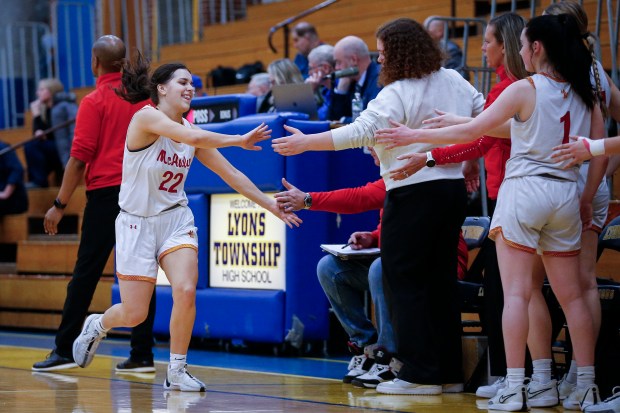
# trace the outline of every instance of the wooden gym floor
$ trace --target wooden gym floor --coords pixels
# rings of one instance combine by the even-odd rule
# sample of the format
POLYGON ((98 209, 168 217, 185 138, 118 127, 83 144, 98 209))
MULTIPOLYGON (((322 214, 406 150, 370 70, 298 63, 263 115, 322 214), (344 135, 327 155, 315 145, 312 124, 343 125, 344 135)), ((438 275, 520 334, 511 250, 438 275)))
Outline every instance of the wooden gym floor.
MULTIPOLYGON (((436 396, 407 396, 381 395, 372 390, 361 389, 341 382, 341 377, 346 371, 348 359, 330 359, 263 356, 191 349, 188 355, 190 372, 207 384, 207 393, 164 392, 162 387, 168 359, 168 350, 165 344, 155 346, 156 374, 115 374, 114 365, 127 356, 129 347, 127 339, 107 339, 103 341, 92 364, 86 369, 79 368, 46 373, 30 371, 33 362, 42 360, 53 346, 53 336, 49 334, 26 333, 0 330, 0 412, 20 413, 24 412, 121 413, 154 412, 266 413, 289 412, 365 412, 468 413, 486 409, 486 401, 467 393, 436 396)), ((549 409, 532 409, 531 412, 563 412, 561 407, 549 409)))

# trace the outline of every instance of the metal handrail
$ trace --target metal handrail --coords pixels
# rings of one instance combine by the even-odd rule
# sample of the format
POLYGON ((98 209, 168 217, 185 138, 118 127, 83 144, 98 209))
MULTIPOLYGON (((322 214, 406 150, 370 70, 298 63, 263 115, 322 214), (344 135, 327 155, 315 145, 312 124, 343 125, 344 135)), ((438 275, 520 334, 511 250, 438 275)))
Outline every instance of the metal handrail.
POLYGON ((270 48, 274 53, 278 53, 277 49, 273 46, 272 38, 275 32, 282 28, 284 35, 284 57, 287 58, 289 57, 289 33, 290 35, 289 25, 294 22, 297 21, 306 16, 314 13, 338 1, 339 0, 327 0, 292 17, 286 19, 278 23, 270 28, 268 38, 268 43, 270 48))
POLYGON ((0 150, 0 156, 19 148, 33 141, 43 139, 45 138, 45 136, 50 134, 57 130, 64 128, 70 125, 75 122, 75 118, 63 122, 55 126, 49 128, 45 130, 40 134, 36 134, 22 141, 13 144, 0 150))

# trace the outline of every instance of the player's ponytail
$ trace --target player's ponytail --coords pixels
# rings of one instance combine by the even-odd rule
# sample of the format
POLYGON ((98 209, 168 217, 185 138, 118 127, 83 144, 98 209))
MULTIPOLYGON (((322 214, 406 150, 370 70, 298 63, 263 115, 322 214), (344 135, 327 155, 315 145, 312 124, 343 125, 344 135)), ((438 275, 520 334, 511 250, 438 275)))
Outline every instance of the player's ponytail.
POLYGON ((152 98, 149 88, 149 69, 150 67, 148 59, 138 50, 133 60, 124 60, 122 68, 121 87, 115 90, 118 95, 125 100, 132 103, 137 103, 150 97, 156 105, 158 102, 152 98))
POLYGON ((173 76, 175 71, 181 69, 189 70, 183 63, 169 63, 159 66, 149 77, 150 63, 138 50, 135 57, 132 61, 125 61, 123 67, 121 88, 116 90, 116 93, 122 98, 132 103, 137 103, 146 99, 150 98, 155 105, 159 104, 158 85, 167 83, 173 76))
POLYGON ((595 103, 595 99, 590 80, 590 68, 592 64, 592 57, 584 43, 576 22, 573 16, 566 14, 555 15, 545 15, 533 18, 527 25, 525 35, 531 45, 537 41, 543 44, 547 61, 553 66, 553 70, 569 83, 574 91, 582 100, 588 109, 592 109, 595 103))

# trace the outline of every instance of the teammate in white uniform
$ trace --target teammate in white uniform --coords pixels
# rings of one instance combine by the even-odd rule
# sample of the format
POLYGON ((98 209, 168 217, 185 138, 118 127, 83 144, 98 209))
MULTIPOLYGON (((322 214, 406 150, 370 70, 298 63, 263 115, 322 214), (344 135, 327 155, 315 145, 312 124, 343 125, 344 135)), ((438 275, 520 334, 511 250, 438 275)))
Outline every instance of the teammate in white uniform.
MULTIPOLYGON (((491 106, 471 122, 442 129, 410 129, 402 125, 378 131, 378 140, 389 148, 418 142, 451 143, 471 141, 484 134, 495 136, 509 136, 507 126, 513 117, 511 158, 507 164, 506 178, 501 187, 492 226, 497 235, 496 243, 504 292, 504 305, 503 323, 508 370, 507 387, 489 401, 489 409, 517 411, 528 407, 526 388, 523 384, 525 353, 529 319, 528 308, 532 287, 532 270, 537 249, 542 249, 545 268, 552 287, 565 313, 571 333, 579 372, 577 387, 568 398, 582 409, 598 401, 598 389, 594 383, 594 342, 592 318, 579 281, 578 259, 580 222, 577 200, 577 169, 563 169, 551 159, 551 148, 559 142, 568 141, 571 130, 584 130, 587 135, 598 138, 604 135, 602 118, 589 82, 589 71, 592 60, 573 18, 563 15, 536 17, 529 22, 521 37, 521 54, 527 70, 541 74, 530 80, 522 80, 510 85, 491 106), (513 197, 512 191, 521 191, 521 196, 513 197), (535 210, 529 209, 532 202, 539 206, 535 210), (572 205, 568 210, 563 202, 572 205), (590 131, 585 130, 590 122, 590 131)), ((591 226, 592 198, 604 173, 606 159, 591 161, 590 174, 580 203, 584 228, 591 226)))
MULTIPOLYGON (((595 340, 598 336, 601 322, 601 307, 595 269, 597 257, 598 243, 598 238, 606 221, 609 205, 610 192, 605 178, 600 183, 593 200, 593 217, 592 226, 581 233, 581 252, 579 257, 580 271, 580 280, 593 320, 594 334, 595 340)), ((570 14, 576 19, 580 32, 587 41, 593 60, 590 73, 590 80, 598 98, 598 102, 603 114, 607 116, 611 95, 611 88, 602 66, 595 58, 594 50, 597 40, 588 30, 588 17, 583 8, 578 2, 563 1, 551 4, 545 9, 544 14, 558 15, 563 14, 570 14)), ((559 382, 559 396, 562 400, 566 399, 575 386, 577 379, 577 365, 573 358, 569 370, 559 382)), ((578 189, 579 193, 583 192, 588 174, 589 162, 584 162, 579 168, 578 189)), ((550 337, 552 328, 549 322, 546 337, 550 337)), ((547 339, 545 346, 549 348, 547 339)), ((547 355, 551 356, 550 348, 547 355)), ((572 406, 573 409, 579 406, 572 406)))
POLYGON ((187 205, 184 184, 192 159, 196 157, 234 189, 268 210, 281 219, 290 227, 301 222, 296 215, 279 209, 275 200, 259 191, 249 179, 230 164, 215 148, 229 146, 238 146, 250 150, 258 150, 257 142, 269 138, 271 131, 263 124, 244 135, 231 136, 201 130, 183 119, 182 114, 188 111, 194 92, 191 74, 183 64, 164 64, 148 77, 149 63, 139 54, 137 60, 124 66, 120 95, 128 101, 141 101, 149 97, 156 106, 146 106, 135 114, 128 128, 123 164, 123 173, 119 202, 121 212, 116 222, 116 264, 122 302, 111 307, 103 314, 94 314, 86 319, 81 335, 74 341, 73 354, 77 364, 84 368, 91 362, 100 341, 110 328, 135 326, 145 319, 157 276, 158 264, 162 267, 172 287, 173 305, 170 323, 170 362, 164 383, 164 390, 205 391, 205 385, 186 371, 186 357, 195 317, 195 292, 198 275, 196 230, 192 213, 187 205))

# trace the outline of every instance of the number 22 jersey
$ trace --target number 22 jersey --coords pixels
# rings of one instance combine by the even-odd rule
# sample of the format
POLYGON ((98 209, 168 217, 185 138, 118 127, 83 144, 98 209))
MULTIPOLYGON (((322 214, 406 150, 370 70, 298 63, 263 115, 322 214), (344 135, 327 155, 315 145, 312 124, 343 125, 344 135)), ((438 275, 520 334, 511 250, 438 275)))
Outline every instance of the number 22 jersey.
MULTIPOLYGON (((129 150, 125 143, 122 173, 122 180, 119 198, 119 205, 122 210, 133 215, 147 217, 156 215, 177 205, 187 206, 187 197, 184 190, 184 185, 195 151, 194 147, 160 135, 150 146, 136 150, 129 150)), ((148 105, 140 110, 157 110, 153 107, 148 105)), ((191 124, 183 118, 183 122, 186 127, 191 128, 191 124)))

